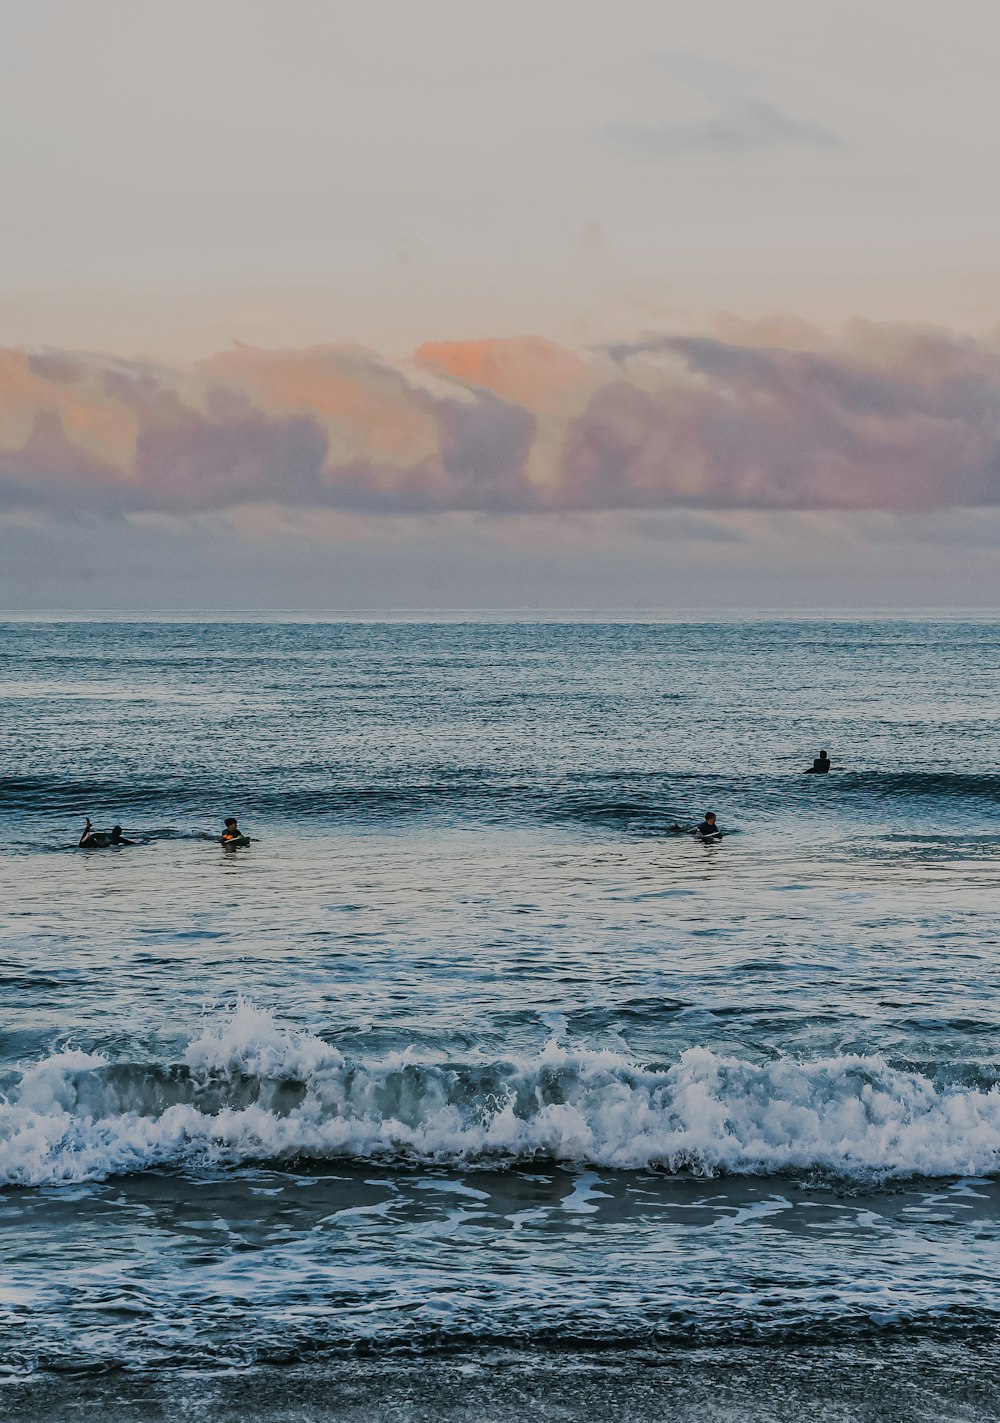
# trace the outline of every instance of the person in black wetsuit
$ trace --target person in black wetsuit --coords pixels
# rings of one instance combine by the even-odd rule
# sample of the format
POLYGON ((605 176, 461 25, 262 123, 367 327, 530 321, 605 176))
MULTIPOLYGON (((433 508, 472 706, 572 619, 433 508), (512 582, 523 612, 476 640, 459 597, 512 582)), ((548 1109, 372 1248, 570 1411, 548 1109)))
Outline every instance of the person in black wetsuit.
POLYGON ((806 769, 804 774, 825 774, 829 772, 831 767, 831 762, 826 750, 821 750, 818 756, 814 760, 812 766, 806 769))
POLYGON ((221 837, 221 842, 224 846, 239 843, 247 839, 240 830, 237 821, 235 817, 228 817, 225 821, 225 827, 221 837))
POLYGON ((88 816, 78 847, 85 848, 104 848, 133 845, 137 843, 124 837, 121 825, 115 825, 110 832, 94 831, 88 816))
POLYGON ((705 813, 702 822, 695 827, 675 824, 667 828, 667 834, 691 834, 703 841, 712 841, 721 839, 723 833, 717 823, 716 813, 710 811, 705 813))

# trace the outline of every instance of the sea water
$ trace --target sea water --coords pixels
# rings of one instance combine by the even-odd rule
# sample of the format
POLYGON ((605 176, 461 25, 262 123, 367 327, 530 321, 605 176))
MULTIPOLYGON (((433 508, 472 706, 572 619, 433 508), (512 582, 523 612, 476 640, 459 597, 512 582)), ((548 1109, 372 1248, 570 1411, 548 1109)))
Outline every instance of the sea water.
POLYGON ((983 1337, 1000 1324, 1000 1208, 998 624, 989 620, 204 620, 15 620, 0 625, 0 1371, 240 1369, 350 1355, 700 1346, 983 1337), (140 842, 110 851, 76 848, 85 815, 140 842), (677 832, 710 809, 727 833, 716 846, 677 832), (227 852, 216 837, 231 814, 253 843, 227 852), (822 746, 834 759, 828 777, 801 774, 822 746))

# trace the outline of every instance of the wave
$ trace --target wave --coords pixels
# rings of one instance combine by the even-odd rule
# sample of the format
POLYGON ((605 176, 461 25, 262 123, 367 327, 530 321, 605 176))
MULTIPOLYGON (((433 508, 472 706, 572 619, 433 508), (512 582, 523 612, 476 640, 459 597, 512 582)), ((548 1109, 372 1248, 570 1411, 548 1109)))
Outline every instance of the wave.
POLYGON ((369 824, 441 816, 481 823, 526 819, 635 834, 659 834, 674 821, 688 822, 713 804, 729 808, 729 818, 758 822, 795 813, 849 815, 854 823, 899 812, 905 824, 927 816, 937 806, 950 825, 964 813, 977 824, 985 809, 1000 805, 1000 774, 950 771, 839 771, 818 779, 785 772, 749 775, 588 770, 535 779, 505 774, 495 766, 419 766, 386 768, 385 780, 353 781, 350 772, 269 766, 237 775, 164 769, 161 775, 121 776, 108 768, 84 778, 51 773, 0 777, 0 803, 5 811, 71 817, 87 812, 101 816, 182 819, 235 807, 245 818, 313 820, 369 824))
POLYGON ((975 799, 996 803, 1000 802, 1000 774, 993 772, 980 773, 953 771, 910 770, 906 771, 867 771, 830 774, 838 793, 870 795, 884 799, 911 797, 925 799, 975 799))
POLYGON ((700 773, 617 777, 587 776, 585 785, 575 788, 552 788, 546 797, 538 797, 543 816, 642 833, 658 832, 672 819, 689 820, 712 804, 723 805, 756 822, 806 813, 811 821, 824 812, 846 814, 856 821, 876 813, 880 818, 897 810, 905 817, 925 817, 936 805, 951 826, 957 813, 968 807, 969 819, 978 820, 985 808, 1000 805, 1000 773, 917 771, 838 771, 820 779, 791 773, 745 775, 700 773))
POLYGON ((101 815, 144 814, 199 816, 214 810, 238 808, 242 815, 269 815, 366 821, 414 816, 446 810, 451 813, 464 802, 476 818, 496 818, 498 803, 526 809, 543 795, 533 788, 488 781, 479 772, 458 773, 408 781, 397 777, 383 784, 342 784, 331 778, 321 783, 296 781, 295 769, 269 768, 253 779, 185 777, 166 772, 157 778, 101 776, 83 778, 43 775, 0 778, 0 802, 7 811, 58 814, 71 819, 98 808, 101 815))
POLYGON ((0 1106, 0 1184, 28 1186, 75 1183, 161 1168, 210 1169, 257 1163, 325 1162, 348 1159, 456 1165, 508 1165, 544 1161, 629 1171, 656 1168, 673 1172, 755 1174, 822 1172, 869 1183, 894 1178, 993 1174, 1000 1170, 1000 1090, 994 1085, 937 1084, 921 1074, 892 1067, 882 1057, 836 1056, 804 1063, 787 1057, 760 1064, 691 1047, 670 1065, 641 1065, 616 1052, 566 1046, 553 1039, 536 1056, 442 1062, 408 1050, 379 1060, 351 1060, 317 1036, 281 1029, 270 1013, 242 1000, 189 1044, 182 1062, 170 1065, 111 1061, 100 1055, 68 1048, 14 1073, 0 1106))

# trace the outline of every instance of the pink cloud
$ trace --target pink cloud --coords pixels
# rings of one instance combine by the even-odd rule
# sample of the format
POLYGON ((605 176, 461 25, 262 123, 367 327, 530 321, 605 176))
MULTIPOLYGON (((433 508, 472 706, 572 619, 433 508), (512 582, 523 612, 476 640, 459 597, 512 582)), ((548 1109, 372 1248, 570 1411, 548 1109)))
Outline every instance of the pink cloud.
POLYGON ((726 318, 711 335, 654 335, 589 353, 571 352, 543 340, 442 342, 423 346, 409 363, 394 364, 357 347, 325 347, 296 351, 232 350, 188 370, 63 352, 0 352, 0 503, 83 509, 158 510, 181 514, 253 504, 398 513, 457 510, 515 512, 630 509, 911 510, 1000 505, 1000 348, 946 331, 855 322, 832 336, 791 318, 752 324, 726 318))

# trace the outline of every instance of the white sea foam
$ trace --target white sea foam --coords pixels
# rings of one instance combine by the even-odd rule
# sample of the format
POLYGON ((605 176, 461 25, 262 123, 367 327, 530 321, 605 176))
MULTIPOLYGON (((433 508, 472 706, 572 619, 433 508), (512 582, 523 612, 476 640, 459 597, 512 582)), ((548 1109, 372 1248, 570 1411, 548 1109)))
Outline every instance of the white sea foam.
POLYGON ((995 1173, 1000 1167, 1000 1090, 934 1083, 918 1074, 895 1069, 880 1057, 838 1056, 802 1062, 788 1057, 758 1064, 691 1047, 670 1067, 645 1067, 618 1053, 549 1043, 537 1056, 443 1062, 404 1052, 379 1060, 350 1060, 314 1035, 280 1029, 271 1014, 242 1001, 190 1043, 183 1067, 115 1062, 79 1051, 63 1051, 26 1068, 0 1107, 0 1183, 31 1185, 87 1181, 160 1167, 228 1165, 255 1160, 405 1159, 446 1163, 553 1161, 627 1170, 646 1167, 742 1174, 822 1170, 862 1179, 995 1173))
POLYGON ((202 1033, 190 1043, 184 1055, 184 1063, 193 1070, 207 1073, 220 1072, 262 1076, 308 1077, 326 1067, 343 1065, 344 1058, 337 1050, 311 1033, 279 1028, 270 1012, 257 1006, 249 999, 240 996, 231 1010, 208 1022, 202 1033))

